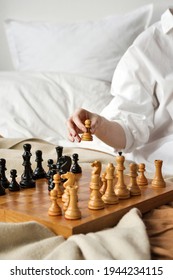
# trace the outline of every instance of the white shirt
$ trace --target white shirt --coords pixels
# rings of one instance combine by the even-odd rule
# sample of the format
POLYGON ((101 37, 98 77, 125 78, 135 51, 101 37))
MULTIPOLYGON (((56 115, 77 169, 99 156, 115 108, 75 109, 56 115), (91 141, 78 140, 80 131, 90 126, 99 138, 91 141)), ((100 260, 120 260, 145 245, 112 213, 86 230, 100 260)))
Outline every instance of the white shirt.
POLYGON ((114 73, 111 92, 114 97, 110 104, 103 110, 102 115, 121 124, 125 131, 127 144, 124 152, 127 159, 135 160, 137 163, 144 162, 149 173, 155 171, 154 160, 159 159, 163 160, 163 164, 162 169, 164 174, 173 175, 173 16, 170 10, 167 10, 162 16, 160 21, 150 27, 140 35, 126 52, 120 61, 114 73))

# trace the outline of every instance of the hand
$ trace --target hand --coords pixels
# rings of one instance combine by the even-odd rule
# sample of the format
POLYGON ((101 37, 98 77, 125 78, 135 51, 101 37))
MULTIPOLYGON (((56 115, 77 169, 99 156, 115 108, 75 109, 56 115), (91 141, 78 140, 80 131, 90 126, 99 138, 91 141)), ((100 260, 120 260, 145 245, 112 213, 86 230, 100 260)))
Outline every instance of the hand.
POLYGON ((91 133, 94 134, 96 129, 98 125, 99 115, 92 113, 82 108, 78 109, 77 109, 71 117, 67 120, 67 124, 68 132, 69 132, 68 139, 73 142, 75 141, 80 142, 81 140, 80 134, 84 132, 86 132, 86 128, 84 124, 84 123, 86 119, 90 119, 91 121, 91 133))
POLYGON ((90 131, 91 133, 96 135, 99 139, 108 145, 116 149, 121 150, 125 148, 126 144, 126 136, 123 128, 120 124, 115 121, 112 121, 105 118, 104 117, 94 113, 88 111, 82 108, 76 110, 72 116, 67 120, 67 124, 68 132, 69 132, 68 139, 73 142, 75 141, 80 142, 81 138, 79 134, 86 132, 86 128, 84 124, 84 123, 86 119, 90 119, 91 123, 91 127, 90 131))

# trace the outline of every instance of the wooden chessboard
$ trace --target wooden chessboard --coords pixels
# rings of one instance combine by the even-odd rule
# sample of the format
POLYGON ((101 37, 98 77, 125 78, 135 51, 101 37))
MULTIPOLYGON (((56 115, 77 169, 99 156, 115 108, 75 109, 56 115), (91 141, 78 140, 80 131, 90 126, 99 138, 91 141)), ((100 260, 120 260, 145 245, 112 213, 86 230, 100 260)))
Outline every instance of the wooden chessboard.
MULTIPOLYGON (((27 189, 16 192, 11 192, 6 189, 6 195, 0 197, 0 221, 7 222, 17 222, 36 221, 48 227, 58 235, 62 235, 67 238, 71 235, 81 233, 95 232, 115 225, 125 213, 129 211, 131 208, 136 207, 143 213, 145 213, 152 209, 167 203, 173 200, 173 184, 168 182, 166 188, 152 189, 151 184, 141 188, 142 192, 141 196, 136 196, 123 200, 119 200, 119 203, 115 205, 105 205, 105 208, 101 210, 92 210, 88 209, 88 201, 90 193, 89 183, 90 183, 91 170, 83 170, 83 174, 79 176, 78 181, 79 190, 78 193, 78 205, 81 211, 82 218, 78 220, 66 220, 63 212, 61 216, 55 216, 53 217, 48 215, 48 210, 51 204, 46 180, 38 180, 35 188, 27 189)), ((127 175, 125 181, 127 184, 129 179, 127 175)), ((62 205, 61 198, 59 200, 60 207, 62 205)))

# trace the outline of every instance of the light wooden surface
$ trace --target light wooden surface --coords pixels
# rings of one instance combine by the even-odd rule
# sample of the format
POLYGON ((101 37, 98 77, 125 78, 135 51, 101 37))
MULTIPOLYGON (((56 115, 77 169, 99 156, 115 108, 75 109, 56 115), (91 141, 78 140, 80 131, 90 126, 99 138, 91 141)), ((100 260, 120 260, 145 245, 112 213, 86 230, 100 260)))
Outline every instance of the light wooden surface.
MULTIPOLYGON (((47 187, 47 182, 42 180, 37 181, 36 188, 23 190, 14 193, 6 190, 6 195, 0 197, 0 221, 7 222, 15 222, 36 221, 48 227, 58 235, 62 235, 66 238, 73 234, 93 232, 114 226, 127 211, 136 206, 142 213, 145 213, 152 209, 167 203, 173 200, 173 184, 168 182, 166 188, 152 189, 151 183, 145 187, 141 187, 141 195, 132 197, 128 199, 121 200, 115 205, 105 205, 105 208, 101 210, 94 210, 88 209, 88 201, 90 193, 90 189, 89 187, 90 183, 91 171, 85 169, 80 177, 79 175, 78 184, 79 188, 78 193, 78 205, 81 212, 81 219, 75 220, 67 220, 62 209, 62 216, 48 216, 48 210, 51 203, 47 187)), ((58 200, 61 207, 63 206, 60 197, 58 200)), ((129 178, 126 176, 125 182, 129 183, 129 178)))

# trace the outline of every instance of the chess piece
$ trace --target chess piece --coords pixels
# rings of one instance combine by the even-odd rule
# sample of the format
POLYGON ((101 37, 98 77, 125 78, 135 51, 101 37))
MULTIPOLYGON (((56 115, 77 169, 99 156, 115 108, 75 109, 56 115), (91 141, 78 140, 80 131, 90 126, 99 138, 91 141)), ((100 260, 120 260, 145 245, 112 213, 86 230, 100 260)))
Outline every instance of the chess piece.
POLYGON ((105 177, 106 177, 106 172, 105 172, 101 175, 101 179, 102 185, 100 189, 100 193, 103 195, 105 193, 107 186, 107 181, 105 177))
POLYGON ((67 172, 67 173, 61 175, 61 177, 64 181, 63 185, 64 189, 64 192, 62 196, 62 202, 66 202, 68 198, 68 194, 67 187, 70 186, 74 186, 76 181, 76 176, 75 174, 71 172, 67 172))
POLYGON ((155 174, 153 179, 151 183, 152 187, 155 188, 162 188, 166 187, 166 184, 163 178, 162 173, 162 167, 163 161, 161 160, 156 160, 154 161, 155 167, 155 174))
POLYGON ((101 176, 101 173, 102 165, 100 161, 96 160, 95 161, 91 163, 92 170, 91 175, 91 180, 90 185, 92 185, 92 179, 95 180, 95 175, 98 175, 99 177, 100 184, 99 182, 100 188, 102 184, 100 174, 101 176))
MULTIPOLYGON (((24 152, 23 156, 25 156, 26 152, 27 154, 28 159, 29 157, 28 161, 30 161, 32 156, 31 149, 32 148, 31 144, 27 143, 26 142, 23 146, 24 152)), ((30 170, 31 176, 33 173, 33 171, 31 167, 31 163, 30 166, 30 170)))
POLYGON ((53 163, 53 159, 48 159, 47 164, 48 167, 47 176, 46 176, 49 181, 51 173, 52 166, 54 162, 53 163))
POLYGON ((55 185, 53 179, 53 177, 57 172, 56 164, 52 164, 51 170, 50 171, 50 175, 48 181, 48 191, 49 191, 53 190, 55 185))
POLYGON ((71 170, 70 171, 76 174, 78 174, 82 173, 82 170, 78 163, 79 157, 78 159, 78 155, 79 154, 75 153, 72 155, 73 165, 71 166, 71 170))
POLYGON ((105 192, 103 196, 102 195, 102 200, 103 200, 105 204, 116 204, 120 201, 119 200, 114 191, 114 174, 115 168, 112 163, 109 163, 107 166, 106 170, 106 174, 105 178, 107 181, 107 187, 105 192))
POLYGON ((95 174, 93 173, 91 177, 90 187, 91 191, 90 196, 88 203, 88 208, 94 210, 99 210, 104 208, 105 206, 103 201, 101 197, 100 188, 101 187, 100 182, 100 176, 99 174, 95 174))
POLYGON ((76 175, 75 174, 71 172, 68 172, 64 174, 61 174, 61 178, 66 180, 65 181, 63 184, 63 185, 65 189, 67 186, 73 186, 75 183, 76 179, 76 175))
POLYGON ((91 125, 91 121, 89 119, 85 120, 86 133, 85 131, 81 137, 81 140, 84 141, 92 141, 93 139, 93 138, 90 131, 91 125))
POLYGON ((145 175, 145 165, 144 163, 140 163, 138 166, 138 171, 139 173, 137 179, 137 184, 140 186, 144 186, 148 185, 148 181, 145 175))
POLYGON ((56 164, 57 172, 59 172, 61 164, 60 161, 59 161, 62 156, 63 151, 63 147, 62 146, 58 146, 54 149, 56 149, 57 156, 57 160, 56 164))
POLYGON ((78 198, 77 194, 78 186, 69 186, 67 187, 69 194, 69 203, 66 211, 65 212, 65 218, 68 219, 73 220, 80 219, 81 217, 81 211, 79 210, 78 203, 78 198))
POLYGON ((120 155, 116 157, 117 167, 116 166, 117 172, 117 178, 118 176, 117 184, 115 186, 115 190, 114 188, 115 193, 118 197, 120 199, 126 199, 130 197, 130 191, 128 190, 126 184, 125 186, 124 177, 124 169, 125 169, 124 165, 125 157, 121 155, 120 155))
POLYGON ((67 188, 69 187, 65 188, 62 200, 63 204, 63 208, 64 212, 67 210, 69 203, 70 199, 69 188, 67 188))
POLYGON ((61 188, 61 179, 60 174, 57 173, 53 175, 54 190, 56 190, 57 194, 57 198, 61 198, 63 193, 63 192, 61 188))
POLYGON ((57 170, 61 175, 66 173, 70 171, 72 160, 70 156, 64 155, 66 156, 61 156, 59 160, 59 169, 57 170))
POLYGON ((62 215, 62 211, 58 203, 57 202, 57 191, 53 189, 53 190, 50 191, 50 195, 51 205, 49 208, 48 213, 50 216, 57 216, 62 215))
POLYGON ((9 185, 9 190, 12 191, 20 191, 21 187, 20 186, 16 180, 17 174, 17 170, 16 169, 12 169, 10 172, 10 176, 12 179, 9 185))
POLYGON ((9 187, 9 182, 6 176, 5 171, 7 170, 6 165, 6 160, 3 158, 1 158, 0 161, 0 168, 1 182, 2 185, 5 189, 9 187))
POLYGON ((35 187, 35 182, 32 177, 33 176, 33 172, 32 172, 30 159, 31 155, 29 151, 25 151, 23 155, 23 161, 24 171, 22 175, 21 176, 21 180, 19 184, 20 184, 21 188, 31 188, 35 187))
POLYGON ((137 176, 138 176, 137 172, 138 168, 137 164, 133 163, 132 163, 129 165, 130 169, 130 182, 127 188, 130 190, 130 194, 133 196, 137 195, 141 195, 141 191, 137 183, 137 176))
MULTIPOLYGON (((115 172, 115 177, 117 180, 118 176, 117 167, 116 165, 115 172)), ((118 155, 121 156, 122 156, 122 152, 120 151, 118 151, 118 155)), ((124 167, 124 169, 125 169, 125 168, 124 167)))
POLYGON ((95 160, 95 161, 91 163, 92 171, 92 175, 98 174, 100 177, 102 167, 101 162, 97 160, 95 160))
POLYGON ((35 180, 45 178, 47 177, 47 175, 45 171, 42 166, 42 162, 43 160, 42 155, 42 151, 40 150, 38 150, 34 153, 36 154, 36 158, 35 160, 37 164, 37 166, 33 173, 33 179, 35 180))
MULTIPOLYGON (((0 196, 7 194, 6 193, 5 189, 2 185, 1 183, 1 179, 0 181, 0 196)), ((1 175, 0 174, 0 176, 1 176, 1 175)))

